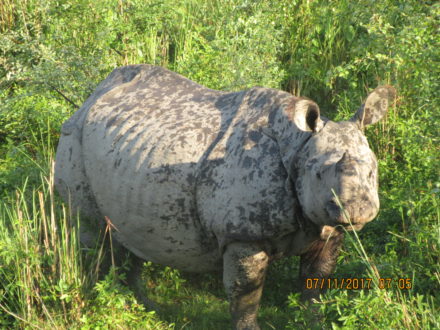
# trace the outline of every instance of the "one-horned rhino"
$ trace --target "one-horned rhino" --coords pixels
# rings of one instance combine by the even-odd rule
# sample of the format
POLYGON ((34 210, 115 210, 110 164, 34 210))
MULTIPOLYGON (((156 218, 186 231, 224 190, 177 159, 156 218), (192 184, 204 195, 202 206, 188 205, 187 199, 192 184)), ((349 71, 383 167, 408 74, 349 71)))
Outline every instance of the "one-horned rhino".
MULTIPOLYGON (((63 126, 56 157, 55 183, 60 195, 87 219, 110 219, 117 230, 113 233, 119 242, 140 258, 187 271, 200 272, 222 269, 224 285, 230 300, 230 307, 234 327, 240 329, 258 329, 256 317, 267 267, 272 260, 284 256, 301 255, 300 275, 301 279, 330 276, 342 241, 342 228, 360 229, 375 217, 379 208, 376 159, 363 133, 363 128, 378 121, 385 115, 389 103, 395 96, 394 88, 387 86, 377 87, 350 120, 337 123, 320 116, 319 108, 313 101, 278 90, 258 87, 238 92, 224 92, 208 89, 166 69, 148 65, 133 65, 115 69, 96 89, 83 105, 63 126)), ((316 297, 320 292, 303 290, 306 298, 316 297)), ((91 239, 83 224, 83 240, 91 239)), ((100 227, 99 221, 91 226, 100 227)))

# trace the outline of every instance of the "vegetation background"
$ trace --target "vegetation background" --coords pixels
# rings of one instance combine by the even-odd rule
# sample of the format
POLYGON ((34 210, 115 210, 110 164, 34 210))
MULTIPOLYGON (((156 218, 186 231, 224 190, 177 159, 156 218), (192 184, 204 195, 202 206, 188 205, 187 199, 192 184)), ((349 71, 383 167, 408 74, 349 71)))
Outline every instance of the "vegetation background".
POLYGON ((94 249, 86 250, 78 244, 77 232, 68 223, 76 220, 53 191, 51 166, 61 125, 115 67, 128 64, 149 63, 166 67, 212 89, 239 90, 257 85, 276 88, 312 98, 319 104, 324 115, 337 120, 349 118, 370 90, 383 83, 397 87, 398 97, 387 119, 365 131, 379 160, 381 211, 378 218, 357 235, 349 234, 334 276, 343 277, 374 278, 371 290, 330 290, 314 308, 299 303, 297 283, 298 259, 278 261, 269 272, 260 314, 262 329, 332 328, 337 329, 419 328, 440 329, 440 213, 439 203, 440 41, 440 4, 436 1, 410 0, 314 0, 181 0, 0 0, 0 328, 129 328, 224 329, 229 327, 228 307, 219 274, 193 275, 146 263, 143 270, 149 297, 157 303, 155 311, 145 310, 125 284, 127 262, 99 276, 102 258, 110 233, 94 249), (400 289, 398 279, 410 279, 412 289, 400 289), (390 288, 382 288, 379 278, 393 278, 390 288))

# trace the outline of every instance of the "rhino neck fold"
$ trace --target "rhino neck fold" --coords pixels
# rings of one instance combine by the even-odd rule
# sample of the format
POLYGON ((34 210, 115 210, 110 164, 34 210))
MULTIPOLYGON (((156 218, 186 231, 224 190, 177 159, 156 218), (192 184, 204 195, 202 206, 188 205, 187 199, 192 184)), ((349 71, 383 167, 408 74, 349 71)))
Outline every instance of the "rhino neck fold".
POLYGON ((299 251, 304 251, 294 242, 298 241, 302 242, 306 245, 315 240, 319 235, 319 228, 305 216, 299 201, 295 185, 295 181, 298 175, 298 169, 303 161, 305 152, 307 154, 307 143, 312 136, 312 132, 302 131, 295 125, 286 112, 286 104, 272 112, 269 118, 267 131, 269 136, 277 142, 282 162, 288 176, 286 184, 290 186, 289 190, 292 192, 294 212, 295 216, 294 220, 297 224, 299 228, 299 232, 292 234, 289 250, 295 255, 299 255, 299 251))
POLYGON ((269 125, 271 133, 277 142, 282 160, 284 166, 288 174, 292 179, 296 177, 295 168, 298 166, 303 154, 308 151, 306 145, 308 141, 312 136, 312 132, 303 131, 299 129, 289 117, 286 111, 286 107, 282 106, 269 116, 269 125))

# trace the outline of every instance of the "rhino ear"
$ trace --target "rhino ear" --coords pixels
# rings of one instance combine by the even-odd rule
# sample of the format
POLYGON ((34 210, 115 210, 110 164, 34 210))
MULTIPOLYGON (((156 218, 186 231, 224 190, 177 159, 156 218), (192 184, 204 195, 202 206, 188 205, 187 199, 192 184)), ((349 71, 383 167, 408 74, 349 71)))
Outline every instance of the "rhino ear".
POLYGON ((353 117, 352 120, 359 122, 362 127, 375 123, 382 119, 385 115, 388 109, 389 104, 395 99, 396 95, 396 90, 391 86, 386 85, 377 87, 374 91, 370 93, 364 103, 359 109, 353 117))
POLYGON ((293 115, 293 120, 298 127, 299 128, 304 131, 309 131, 318 132, 323 126, 322 120, 320 118, 320 111, 318 105, 312 101, 307 99, 301 99, 295 102, 292 117, 293 115))

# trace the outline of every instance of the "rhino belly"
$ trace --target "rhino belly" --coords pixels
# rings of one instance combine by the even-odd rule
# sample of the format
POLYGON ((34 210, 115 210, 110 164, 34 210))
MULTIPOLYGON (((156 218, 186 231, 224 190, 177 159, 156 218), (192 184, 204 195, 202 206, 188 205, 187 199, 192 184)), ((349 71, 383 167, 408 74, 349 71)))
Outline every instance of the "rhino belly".
POLYGON ((142 171, 135 172, 124 167, 116 169, 108 168, 97 174, 91 180, 91 184, 97 204, 103 215, 107 216, 117 228, 116 237, 119 242, 141 258, 188 271, 203 271, 216 269, 220 261, 218 252, 215 248, 215 242, 210 241, 204 234, 204 230, 200 224, 194 207, 191 180, 195 164, 153 168, 149 168, 142 171))
POLYGON ((219 261, 218 252, 200 224, 195 207, 194 184, 197 162, 172 163, 168 162, 151 166, 152 160, 159 150, 158 144, 148 147, 143 144, 134 150, 127 148, 111 151, 112 145, 105 143, 107 139, 100 139, 100 150, 93 146, 98 141, 91 130, 85 129, 85 134, 90 133, 88 143, 84 144, 85 153, 84 160, 86 171, 97 205, 103 216, 107 216, 117 229, 115 233, 117 240, 134 253, 144 259, 189 271, 204 271, 216 268, 219 261))

